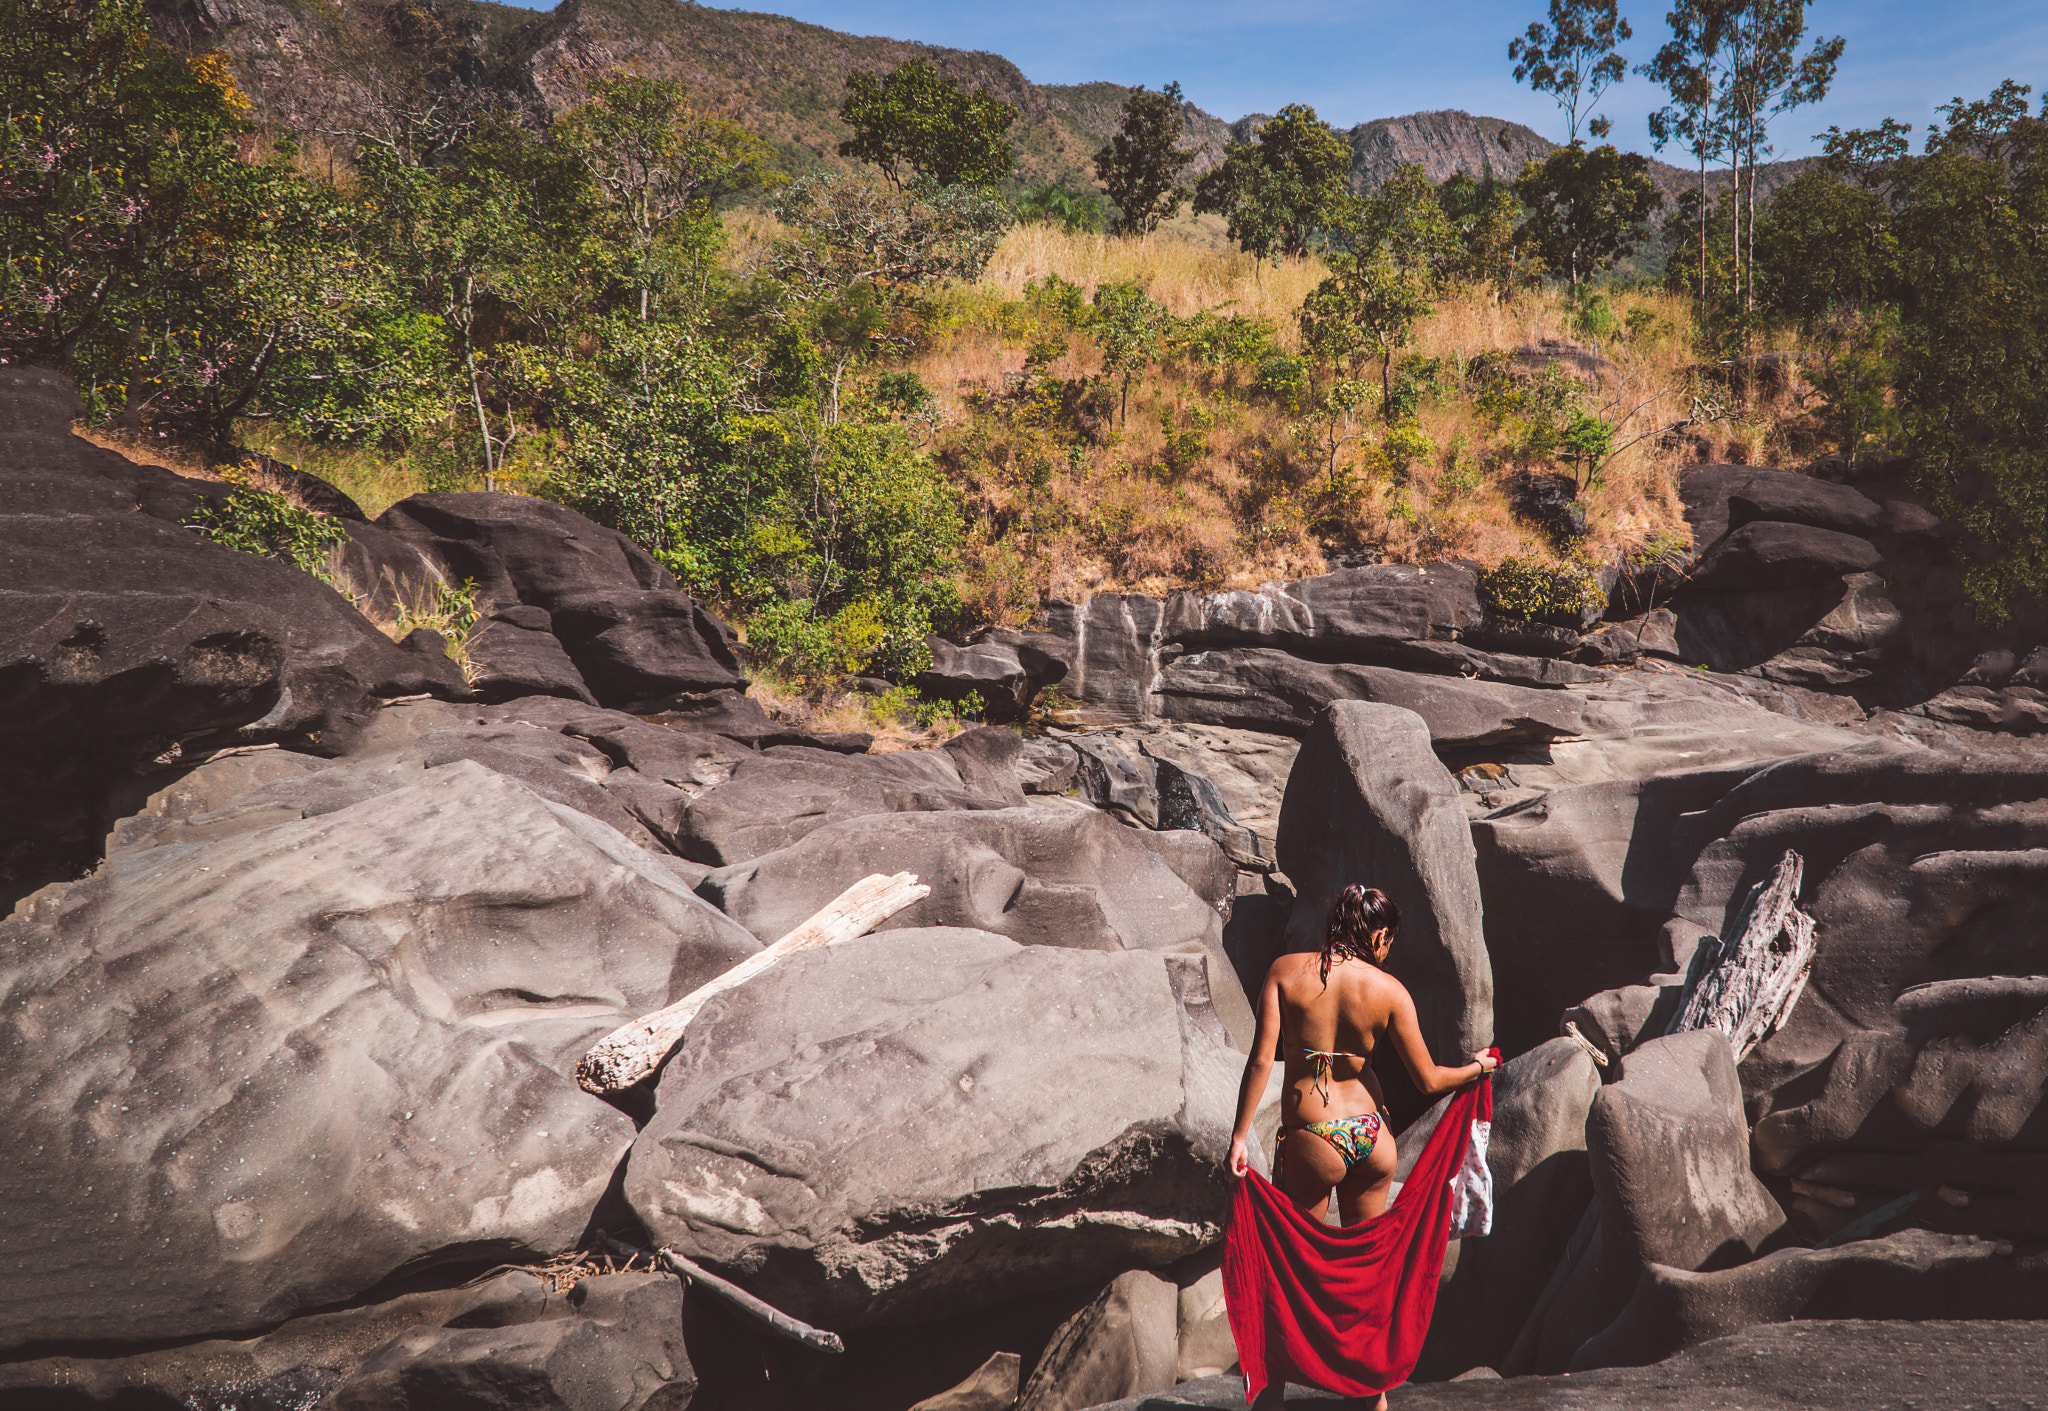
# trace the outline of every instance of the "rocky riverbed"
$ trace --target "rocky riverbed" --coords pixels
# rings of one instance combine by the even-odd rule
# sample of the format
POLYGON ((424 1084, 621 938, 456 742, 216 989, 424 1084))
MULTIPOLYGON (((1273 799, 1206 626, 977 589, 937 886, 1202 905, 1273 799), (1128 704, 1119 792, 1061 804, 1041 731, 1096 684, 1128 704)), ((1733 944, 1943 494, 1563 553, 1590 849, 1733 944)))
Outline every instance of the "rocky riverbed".
MULTIPOLYGON (((0 1405, 58 1407, 1071 1411, 1098 1404, 1229 1405, 1233 1356, 1217 1275, 1229 1128, 1254 984, 1275 954, 1314 943, 1330 896, 1353 879, 1385 886, 1410 920, 1394 956, 1440 1057, 1498 1041, 1495 1234, 1453 1248, 1413 1405, 1890 1405, 1933 1368, 1964 1404, 2008 1405, 2048 1303, 2048 623, 1982 628, 1965 610, 1946 530, 1890 472, 1697 467, 1683 481, 1693 549, 1609 570, 1607 610, 1571 626, 1503 621, 1483 609, 1470 567, 1375 565, 1244 593, 1104 596, 936 650, 924 690, 984 697, 997 721, 1024 719, 1054 686, 1069 702, 1050 730, 977 727, 936 749, 873 753, 868 737, 814 734, 761 712, 735 636, 631 541, 553 504, 492 493, 415 496, 372 522, 327 490, 349 535, 340 586, 373 606, 469 578, 486 613, 463 673, 431 631, 391 642, 341 593, 287 566, 214 546, 181 522, 220 491, 73 438, 74 392, 48 372, 0 368, 0 877, 14 911, 0 926, 0 1405), (1716 1032, 1666 1033, 1685 973, 1789 848, 1801 855, 1819 950, 1789 1019, 1745 1057, 1716 1032), (796 955, 710 1002, 656 1077, 607 1101, 577 1086, 575 1065, 595 1041, 759 953, 865 875, 902 870, 931 889, 868 936, 796 955), (843 1341, 840 1354, 800 1346, 626 1249, 668 1248, 843 1341)), ((1410 1153, 1433 1114, 1394 1080, 1389 1101, 1410 1153)))

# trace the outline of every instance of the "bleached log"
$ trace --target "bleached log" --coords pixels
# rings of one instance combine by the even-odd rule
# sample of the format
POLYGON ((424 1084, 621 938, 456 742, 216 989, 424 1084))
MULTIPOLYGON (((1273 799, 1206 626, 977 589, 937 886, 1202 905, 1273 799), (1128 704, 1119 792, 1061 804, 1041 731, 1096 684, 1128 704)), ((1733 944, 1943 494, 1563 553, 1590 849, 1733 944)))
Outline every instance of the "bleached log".
POLYGON ((1803 991, 1816 951, 1814 920, 1795 907, 1803 876, 1803 859, 1788 849, 1770 878, 1752 890, 1737 918, 1732 938, 1703 941, 1692 957, 1680 1006, 1665 1032, 1671 1034, 1711 1028, 1728 1035, 1738 1062, 1783 1024, 1803 991))
MULTIPOLYGON (((653 1251, 654 1256, 680 1277, 719 1297, 743 1314, 763 1324, 780 1335, 826 1352, 844 1353, 844 1344, 838 1334, 816 1328, 784 1313, 735 1284, 716 1275, 669 1249, 653 1251)), ((621 1254, 636 1256, 648 1254, 608 1237, 605 1243, 621 1254)))
POLYGON ((668 1006, 613 1031, 587 1052, 575 1070, 578 1084, 598 1097, 621 1091, 654 1073, 682 1039, 689 1023, 709 1000, 760 975, 788 955, 858 937, 929 894, 930 888, 908 872, 888 876, 876 874, 860 880, 789 934, 668 1006))

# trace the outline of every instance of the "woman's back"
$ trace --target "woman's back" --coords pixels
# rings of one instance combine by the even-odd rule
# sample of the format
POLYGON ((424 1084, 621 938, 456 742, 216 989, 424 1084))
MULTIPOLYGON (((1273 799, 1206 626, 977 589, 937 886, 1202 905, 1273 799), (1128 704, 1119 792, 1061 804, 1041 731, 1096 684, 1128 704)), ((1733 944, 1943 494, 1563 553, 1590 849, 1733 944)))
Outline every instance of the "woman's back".
POLYGON ((1400 982, 1372 963, 1340 959, 1324 974, 1320 956, 1313 953, 1282 956, 1268 974, 1279 1001, 1281 1037, 1279 1045, 1287 1088, 1282 1120, 1308 1122, 1378 1111, 1381 1104, 1376 1082, 1370 1077, 1371 1059, 1406 991, 1400 982))

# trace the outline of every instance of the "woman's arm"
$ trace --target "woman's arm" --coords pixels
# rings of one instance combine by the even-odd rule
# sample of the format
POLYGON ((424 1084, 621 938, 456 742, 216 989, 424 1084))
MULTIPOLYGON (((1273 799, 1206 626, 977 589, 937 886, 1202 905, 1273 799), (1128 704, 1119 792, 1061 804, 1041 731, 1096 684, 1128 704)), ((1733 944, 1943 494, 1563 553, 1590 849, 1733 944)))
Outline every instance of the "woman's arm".
POLYGON ((1426 1096, 1433 1096, 1461 1087, 1499 1066, 1489 1055, 1475 1055, 1475 1061, 1452 1068, 1439 1066, 1433 1060, 1421 1035, 1413 1001, 1405 987, 1395 982, 1396 993, 1391 1004, 1388 1030, 1398 1054, 1408 1069, 1417 1089, 1426 1096))
POLYGON ((1252 1123, 1268 1082, 1280 1038, 1281 1016, 1277 979, 1270 969, 1260 995, 1255 1034, 1242 1076, 1237 1113, 1229 1156, 1230 1171, 1240 1179, 1249 1167, 1248 1142, 1252 1123))

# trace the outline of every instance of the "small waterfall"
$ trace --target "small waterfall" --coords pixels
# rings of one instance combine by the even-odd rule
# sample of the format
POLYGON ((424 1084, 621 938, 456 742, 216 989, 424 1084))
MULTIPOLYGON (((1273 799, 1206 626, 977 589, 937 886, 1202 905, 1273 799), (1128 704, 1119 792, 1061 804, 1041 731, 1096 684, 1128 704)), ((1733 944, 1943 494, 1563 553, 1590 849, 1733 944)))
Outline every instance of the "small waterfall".
POLYGON ((1088 601, 1080 605, 1075 611, 1076 628, 1075 635, 1076 646, 1069 695, 1078 703, 1086 701, 1088 625, 1094 601, 1092 596, 1088 601))
MULTIPOLYGON (((1152 617, 1147 646, 1147 675, 1137 704, 1139 717, 1147 720, 1155 718, 1153 700, 1162 670, 1160 662, 1165 614, 1164 602, 1148 599, 1152 608, 1152 617)), ((1125 617, 1130 618, 1128 601, 1126 597, 1125 617)), ((1134 620, 1132 626, 1134 637, 1136 632, 1134 620)))

